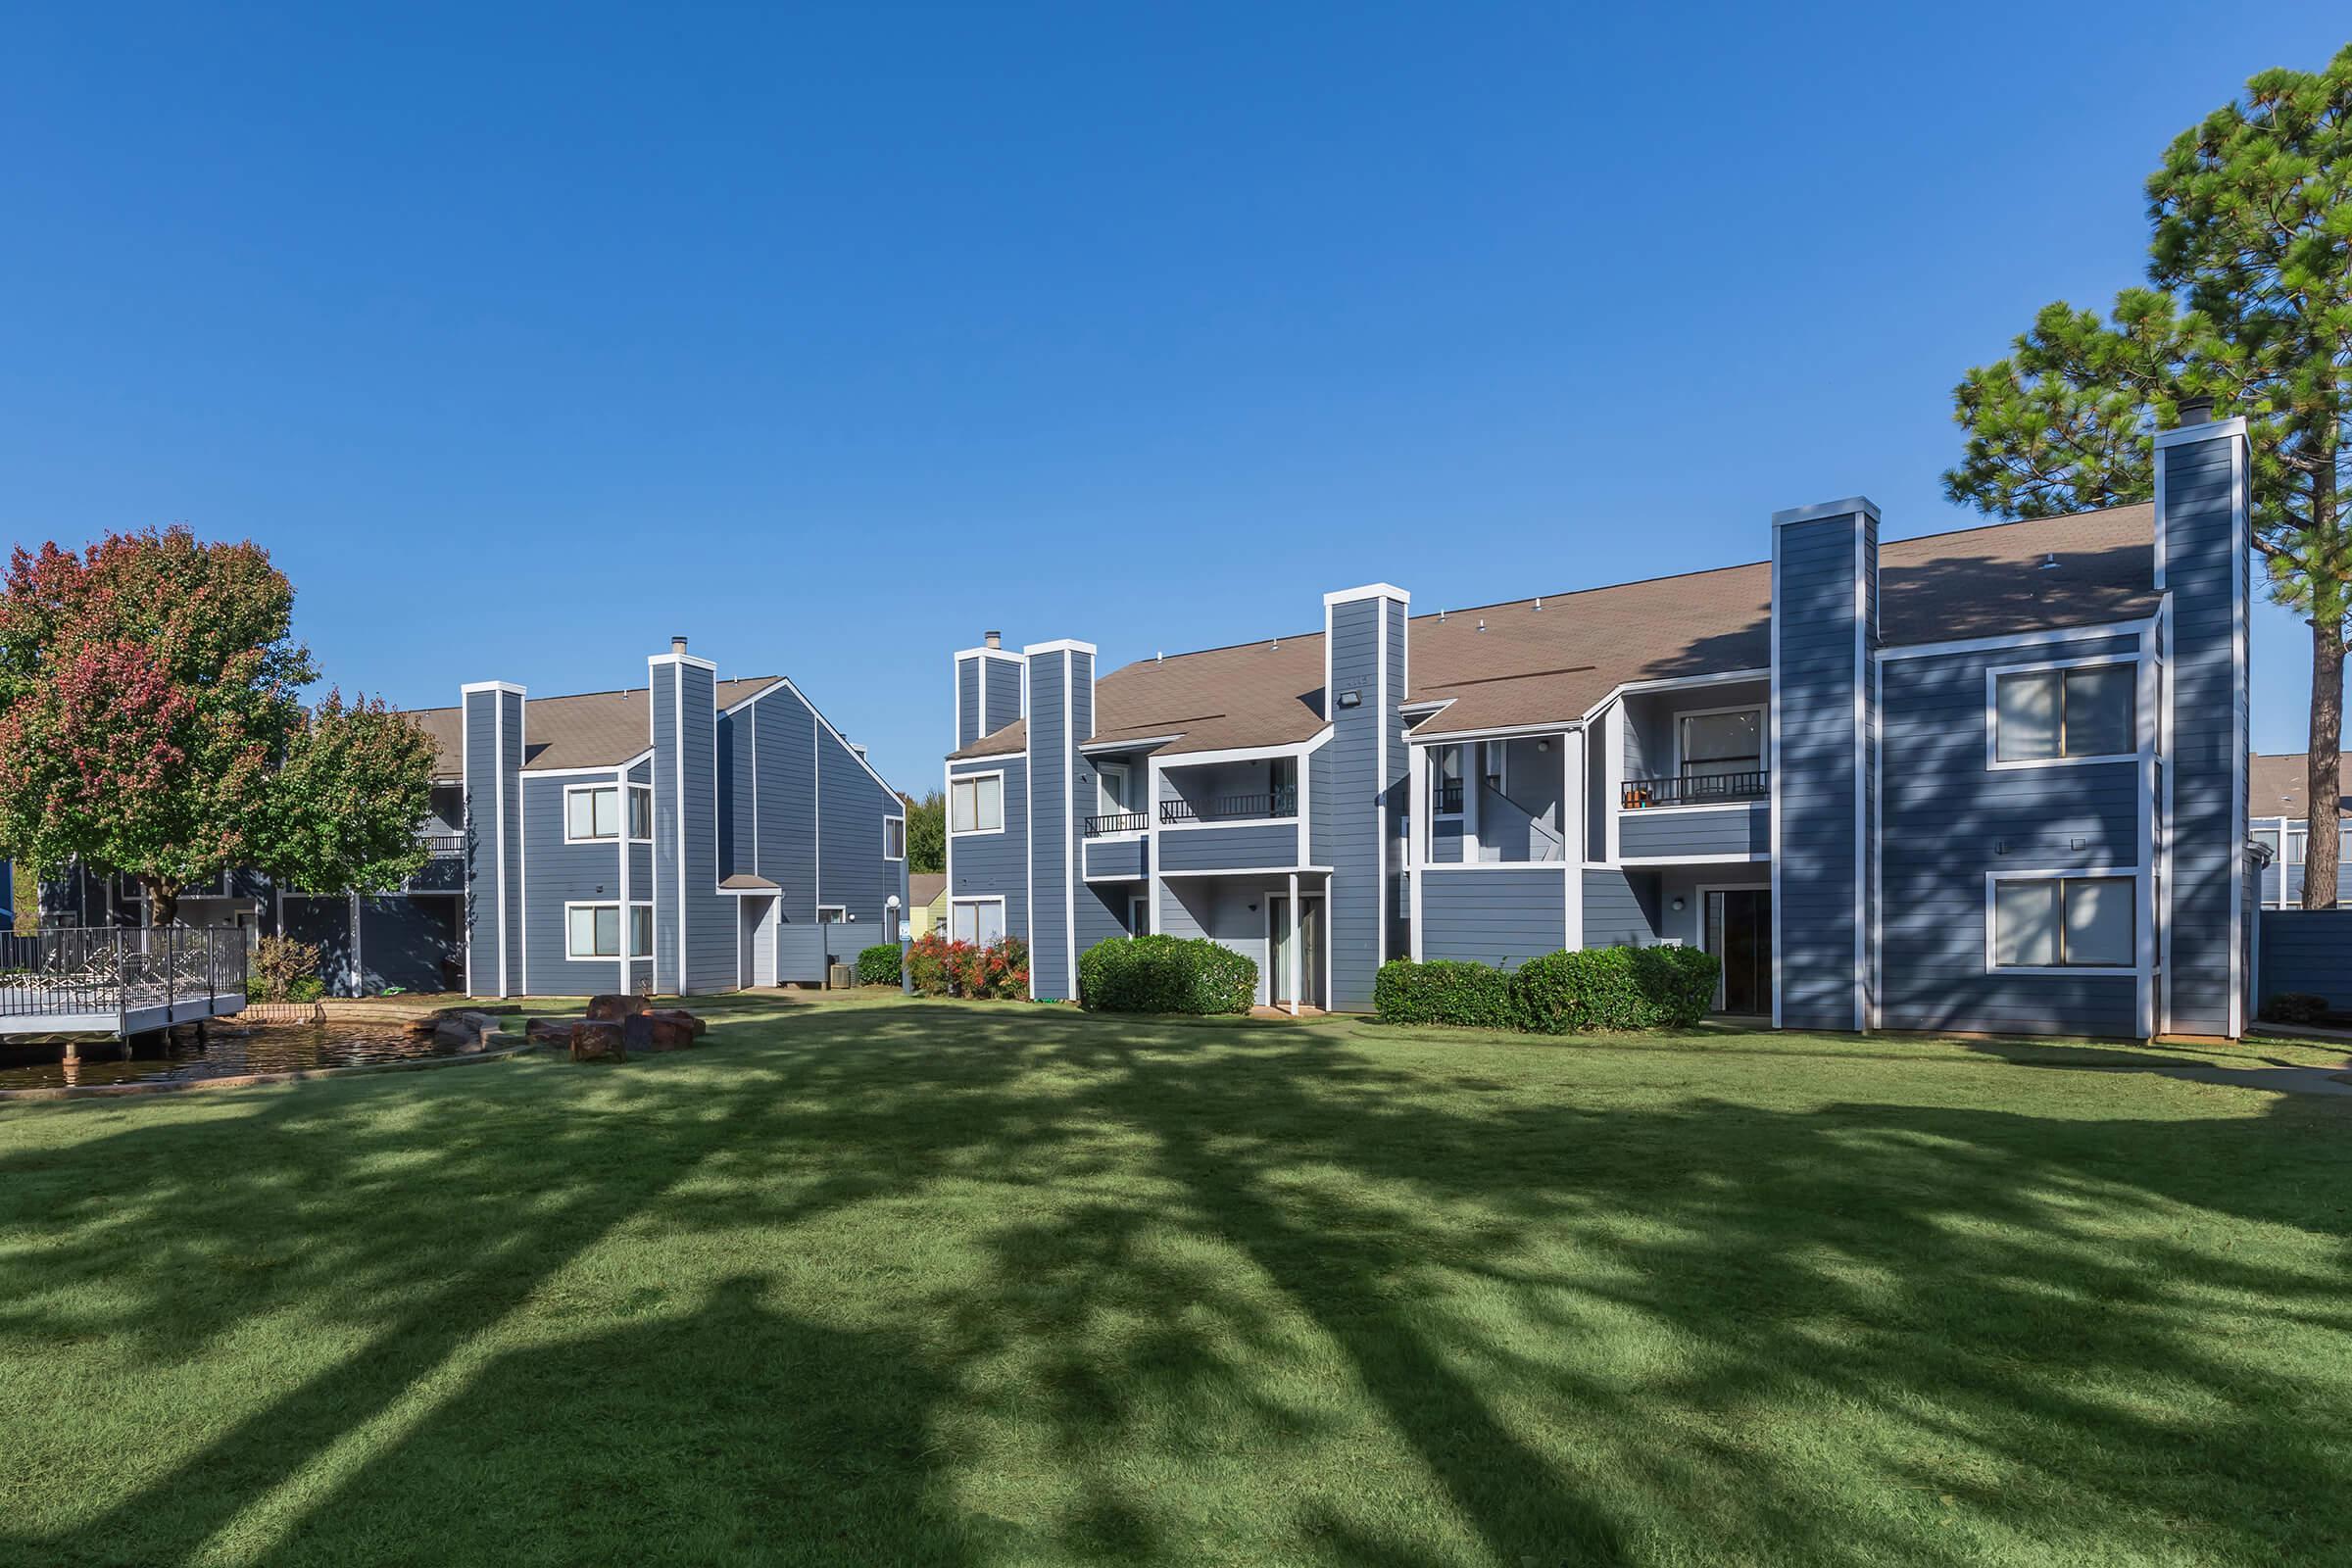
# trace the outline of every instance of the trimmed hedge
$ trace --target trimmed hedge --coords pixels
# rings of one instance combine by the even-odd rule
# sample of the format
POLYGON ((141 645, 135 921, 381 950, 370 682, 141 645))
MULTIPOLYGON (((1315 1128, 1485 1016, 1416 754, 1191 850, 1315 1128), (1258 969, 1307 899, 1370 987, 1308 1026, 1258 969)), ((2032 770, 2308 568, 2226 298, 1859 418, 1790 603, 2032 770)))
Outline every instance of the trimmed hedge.
POLYGON ((856 965, 858 982, 861 985, 897 985, 901 982, 902 951, 897 943, 871 945, 859 953, 856 965))
POLYGON ((1182 939, 1164 935, 1108 938, 1084 952, 1079 958, 1080 1003, 1090 1010, 1210 1015, 1247 1012, 1253 1004, 1258 972, 1253 960, 1204 938, 1182 939))
POLYGON ((1375 1009, 1380 1018, 1393 1022, 1507 1029, 1517 1027, 1511 973, 1491 965, 1467 961, 1399 959, 1384 964, 1377 973, 1374 992, 1375 1009))
POLYGON ((1375 986, 1376 1012, 1385 1022, 1433 1023, 1552 1034, 1688 1027, 1703 1016, 1714 996, 1720 965, 1715 956, 1687 947, 1617 948, 1562 952, 1530 960, 1514 972, 1469 962, 1394 960, 1380 969, 1375 986))

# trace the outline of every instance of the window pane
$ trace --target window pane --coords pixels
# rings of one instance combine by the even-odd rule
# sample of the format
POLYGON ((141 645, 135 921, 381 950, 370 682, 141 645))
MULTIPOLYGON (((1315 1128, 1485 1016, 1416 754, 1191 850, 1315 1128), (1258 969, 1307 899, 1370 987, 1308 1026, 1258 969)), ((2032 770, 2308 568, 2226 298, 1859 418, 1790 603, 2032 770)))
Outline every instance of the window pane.
POLYGON ((999 902, 973 906, 976 913, 978 934, 976 940, 983 946, 993 945, 1004 938, 1004 906, 999 902))
POLYGON ((580 906, 567 911, 567 955, 576 958, 594 956, 596 909, 580 906))
POLYGON ((595 805, 595 832, 597 837, 604 838, 617 837, 619 833, 619 793, 617 789, 599 789, 592 794, 595 805))
POLYGON ((649 787, 631 786, 629 793, 630 818, 629 836, 635 839, 650 839, 652 835, 653 792, 649 787))
POLYGON ((1691 775, 1710 776, 1760 770, 1762 755, 1761 713, 1753 710, 1735 713, 1699 715, 1683 718, 1681 739, 1684 773, 1691 775))
POLYGON ((631 957, 651 956, 653 949, 653 908, 649 906, 639 906, 631 908, 631 957))
POLYGON ((2049 760, 2059 756, 2059 677, 2056 671, 1999 677, 1997 700, 1998 760, 2006 761, 2049 760))
POLYGON ((575 839, 592 837, 594 828, 593 802, 591 792, 583 791, 566 792, 566 836, 575 839))
POLYGON ((2285 862, 2291 865, 2299 865, 2304 862, 2305 857, 2307 832, 2302 829, 2290 830, 2287 836, 2285 862))
POLYGON ((615 956, 619 951, 619 911, 617 906, 599 906, 594 911, 595 954, 599 956, 615 956))
POLYGON ((2058 890, 2056 882, 2006 880, 1994 884, 1994 961, 1997 966, 2027 965, 2031 966, 2053 965, 2059 961, 2058 927, 2058 890))
POLYGON ((976 825, 979 831, 997 831, 1003 828, 1003 775, 994 775, 975 781, 977 798, 975 811, 976 825))
POLYGON ((969 904, 956 904, 951 906, 951 941, 970 943, 975 937, 977 914, 977 906, 969 904))
POLYGON ((2065 753, 2071 757, 2099 756, 2134 752, 2134 666, 2116 665, 2071 670, 2065 675, 2065 753))
POLYGON ((2275 828, 2256 829, 2253 834, 2254 841, 2271 852, 2274 858, 2278 857, 2280 847, 2280 837, 2278 829, 2275 828))
POLYGON ((886 858, 904 858, 904 820, 896 818, 885 818, 883 852, 886 858))
POLYGON ((1097 770, 1098 790, 1098 812, 1104 815, 1125 813, 1131 808, 1127 806, 1129 773, 1126 767, 1102 766, 1097 770))
POLYGON ((2066 962, 2075 965, 2132 966, 2135 961, 2132 882, 2127 879, 2074 878, 2063 880, 2066 934, 2066 962))
POLYGON ((972 831, 974 825, 976 790, 972 781, 954 781, 951 785, 951 830, 956 832, 972 831))

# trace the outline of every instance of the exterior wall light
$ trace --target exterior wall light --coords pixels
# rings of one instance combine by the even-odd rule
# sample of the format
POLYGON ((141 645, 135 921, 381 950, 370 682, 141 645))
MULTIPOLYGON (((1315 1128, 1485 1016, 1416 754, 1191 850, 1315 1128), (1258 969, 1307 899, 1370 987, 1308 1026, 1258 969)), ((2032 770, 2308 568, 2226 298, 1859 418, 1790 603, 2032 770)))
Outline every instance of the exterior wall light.
POLYGON ((1362 700, 1360 690, 1348 690, 1341 693, 1338 700, 1340 708, 1350 709, 1359 707, 1362 700))

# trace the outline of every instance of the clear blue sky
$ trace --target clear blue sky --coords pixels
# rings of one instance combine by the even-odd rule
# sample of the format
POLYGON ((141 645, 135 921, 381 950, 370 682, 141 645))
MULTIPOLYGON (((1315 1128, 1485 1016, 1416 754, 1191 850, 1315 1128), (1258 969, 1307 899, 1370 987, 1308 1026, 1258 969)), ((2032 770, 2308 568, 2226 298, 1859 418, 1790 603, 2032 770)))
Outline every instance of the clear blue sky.
MULTIPOLYGON (((641 682, 644 657, 682 630, 728 674, 789 672, 907 789, 933 785, 950 728, 948 652, 1000 625, 1011 641, 1091 638, 1105 662, 1317 625, 1323 590, 1385 577, 1436 608, 1759 558, 1773 509, 1862 491, 1881 502, 1890 537, 1967 524, 1936 487, 1957 447, 1947 389, 2056 297, 2102 306, 2144 261, 2140 182, 2170 137, 2271 64, 2316 68, 2347 33, 2342 5, 2043 5, 1653 10, 1232 6, 680 11, 600 7, 14 9, 0 37, 0 523, 18 541, 172 521, 266 544, 299 587, 298 627, 338 681, 411 705, 449 703, 462 680, 509 677, 546 694, 641 682)), ((2300 750, 2308 654, 2301 626, 2266 608, 2257 626, 2257 745, 2300 750)))

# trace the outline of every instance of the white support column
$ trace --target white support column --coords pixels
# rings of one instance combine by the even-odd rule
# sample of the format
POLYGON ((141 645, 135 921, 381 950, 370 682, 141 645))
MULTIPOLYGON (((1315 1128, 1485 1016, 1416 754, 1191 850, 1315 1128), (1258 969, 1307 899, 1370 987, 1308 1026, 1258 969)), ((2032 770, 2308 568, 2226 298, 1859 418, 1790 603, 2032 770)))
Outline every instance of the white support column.
POLYGON ((1408 956, 1415 962, 1421 961, 1423 953, 1422 890, 1425 866, 1429 863, 1431 839, 1429 771, 1433 753, 1426 747, 1408 747, 1408 823, 1407 852, 1408 920, 1408 956))
POLYGON ((1293 1016, 1298 1016, 1300 1011, 1301 979, 1299 877, 1294 870, 1288 877, 1286 984, 1288 988, 1289 1009, 1293 1016))
POLYGON ((1474 863, 1481 859, 1481 830, 1483 822, 1483 795, 1486 766, 1486 741, 1467 741, 1460 746, 1464 814, 1462 852, 1463 864, 1474 863))
POLYGON ((1562 827, 1565 879, 1564 900, 1564 949, 1578 952, 1582 945, 1584 841, 1587 815, 1583 799, 1585 775, 1585 735, 1581 729, 1564 732, 1560 739, 1563 774, 1562 801, 1562 827))
POLYGON ((1626 709, 1621 698, 1600 717, 1604 728, 1604 775, 1602 783, 1605 830, 1603 861, 1612 866, 1619 863, 1625 754, 1626 709))

